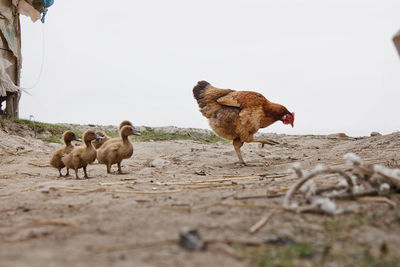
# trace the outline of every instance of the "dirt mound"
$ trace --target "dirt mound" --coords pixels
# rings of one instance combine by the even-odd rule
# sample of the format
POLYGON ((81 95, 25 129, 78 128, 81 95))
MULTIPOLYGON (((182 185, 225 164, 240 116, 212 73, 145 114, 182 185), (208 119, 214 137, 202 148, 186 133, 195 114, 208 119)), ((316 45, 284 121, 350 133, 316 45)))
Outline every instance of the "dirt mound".
POLYGON ((7 120, 0 117, 0 131, 13 135, 22 136, 22 137, 31 136, 31 137, 35 136, 35 134, 33 130, 26 124, 22 123, 18 123, 17 121, 11 120, 7 120))

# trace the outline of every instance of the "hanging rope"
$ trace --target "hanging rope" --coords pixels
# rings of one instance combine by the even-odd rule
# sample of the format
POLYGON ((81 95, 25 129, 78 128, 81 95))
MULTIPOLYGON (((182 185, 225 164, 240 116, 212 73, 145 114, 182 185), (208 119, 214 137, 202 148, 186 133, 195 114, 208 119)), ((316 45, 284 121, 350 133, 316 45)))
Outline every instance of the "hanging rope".
POLYGON ((21 87, 21 89, 30 95, 30 93, 26 91, 34 88, 39 84, 42 74, 44 65, 45 53, 45 25, 43 22, 42 27, 42 54, 40 68, 36 81, 32 86, 28 87, 21 87))

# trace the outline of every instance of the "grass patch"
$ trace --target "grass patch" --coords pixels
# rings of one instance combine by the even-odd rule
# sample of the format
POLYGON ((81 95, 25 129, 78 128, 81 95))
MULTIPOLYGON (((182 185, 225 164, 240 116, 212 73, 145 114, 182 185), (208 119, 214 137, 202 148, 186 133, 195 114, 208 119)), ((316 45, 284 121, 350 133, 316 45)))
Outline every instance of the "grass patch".
POLYGON ((248 248, 243 251, 244 257, 249 259, 251 263, 257 266, 263 267, 278 266, 286 267, 297 266, 300 260, 301 261, 312 259, 312 258, 319 253, 319 252, 315 246, 307 242, 303 242, 285 246, 268 246, 257 248, 248 248))
MULTIPOLYGON (((214 134, 204 138, 196 137, 192 136, 188 134, 174 133, 159 132, 150 127, 145 127, 145 131, 141 131, 141 136, 132 136, 130 137, 133 142, 146 142, 157 141, 180 140, 193 140, 197 141, 210 143, 217 142, 230 142, 221 138, 214 134)), ((119 137, 119 133, 111 132, 106 133, 109 137, 114 138, 119 137)))
MULTIPOLYGON (((61 137, 64 132, 68 130, 71 130, 75 132, 77 136, 82 136, 83 132, 72 129, 69 127, 48 123, 46 123, 22 119, 11 118, 5 119, 0 118, 0 127, 5 127, 7 120, 16 124, 22 124, 27 126, 38 135, 37 139, 47 142, 58 143, 62 143, 61 137), (41 137, 40 135, 46 133, 50 133, 50 137, 41 137)), ((223 142, 227 143, 228 141, 217 136, 218 135, 212 134, 204 138, 192 136, 188 134, 174 133, 156 132, 153 128, 149 127, 145 127, 145 130, 141 132, 141 136, 131 136, 131 140, 135 142, 163 141, 172 140, 193 140, 197 141, 210 143, 219 142, 223 142)), ((119 132, 106 132, 107 135, 112 138, 119 137, 119 132)))
POLYGON ((328 231, 335 231, 340 230, 343 226, 342 220, 339 218, 328 218, 330 219, 325 219, 322 223, 323 227, 328 231))
POLYGON ((35 133, 39 134, 43 133, 47 131, 51 133, 53 137, 54 136, 62 136, 63 132, 67 131, 68 130, 72 130, 68 127, 53 124, 40 122, 28 120, 11 118, 10 121, 13 121, 18 124, 23 124, 27 126, 32 129, 35 133))
MULTIPOLYGON (((169 133, 154 131, 154 129, 150 127, 145 127, 145 131, 142 131, 140 136, 133 136, 131 137, 132 141, 137 142, 159 141, 174 140, 192 140, 204 142, 217 142, 221 141, 224 142, 225 140, 213 134, 207 137, 203 138, 195 137, 188 134, 174 133, 169 133)), ((114 134, 109 134, 110 138, 114 134)))

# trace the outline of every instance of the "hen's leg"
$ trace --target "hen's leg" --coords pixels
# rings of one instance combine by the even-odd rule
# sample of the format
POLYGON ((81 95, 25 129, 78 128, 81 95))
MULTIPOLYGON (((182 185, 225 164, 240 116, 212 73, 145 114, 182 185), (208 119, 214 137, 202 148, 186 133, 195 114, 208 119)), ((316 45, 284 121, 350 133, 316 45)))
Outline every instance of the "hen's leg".
POLYGON ((235 149, 237 155, 239 159, 239 162, 244 165, 246 165, 246 164, 243 159, 241 153, 240 148, 242 147, 243 143, 240 139, 237 139, 233 140, 233 145, 235 149))
POLYGON ((275 145, 280 143, 270 139, 264 139, 262 140, 253 140, 248 142, 251 143, 261 143, 262 145, 263 148, 265 144, 271 145, 275 145))

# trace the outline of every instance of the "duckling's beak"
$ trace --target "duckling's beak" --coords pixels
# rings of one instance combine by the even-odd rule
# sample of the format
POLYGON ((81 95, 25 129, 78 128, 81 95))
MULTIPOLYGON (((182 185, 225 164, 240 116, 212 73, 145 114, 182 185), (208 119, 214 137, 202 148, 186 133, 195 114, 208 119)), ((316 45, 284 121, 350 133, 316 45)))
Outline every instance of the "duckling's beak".
POLYGON ((104 137, 101 136, 96 134, 96 139, 97 141, 101 141, 104 137))
POLYGON ((134 127, 133 126, 134 131, 134 135, 140 136, 141 134, 139 130, 138 130, 134 127))
POLYGON ((77 141, 81 142, 82 141, 78 136, 77 138, 76 136, 75 141, 77 141))

